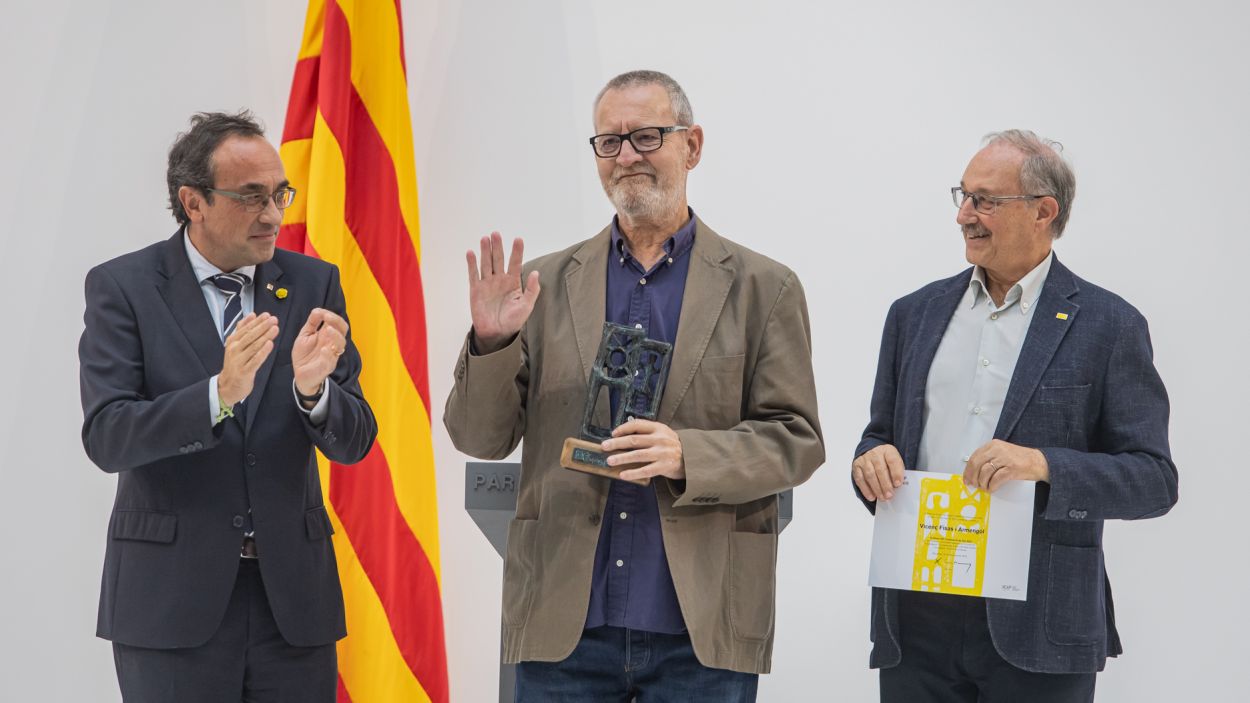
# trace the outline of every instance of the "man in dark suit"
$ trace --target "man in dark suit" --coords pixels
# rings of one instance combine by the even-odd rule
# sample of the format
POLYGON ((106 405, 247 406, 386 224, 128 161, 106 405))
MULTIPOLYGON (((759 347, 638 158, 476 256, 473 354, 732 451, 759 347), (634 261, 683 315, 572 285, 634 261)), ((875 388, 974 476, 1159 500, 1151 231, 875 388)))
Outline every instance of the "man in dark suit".
POLYGON ((342 599, 314 448, 339 464, 359 461, 370 449, 378 428, 358 385, 361 360, 350 338, 337 268, 314 259, 274 248, 283 211, 294 199, 277 152, 249 114, 197 114, 171 148, 167 176, 171 208, 181 227, 172 238, 94 267, 86 277, 85 329, 79 345, 84 447, 91 461, 119 478, 108 534, 96 635, 112 641, 122 695, 129 702, 334 701, 337 677, 334 642, 346 635, 342 599))
POLYGON ((1075 192, 1075 178, 1053 143, 1023 130, 992 134, 952 192, 971 270, 929 285, 893 303, 886 320, 869 421, 851 467, 855 489, 871 512, 901 484, 904 468, 962 473, 965 484, 992 492, 1012 480, 1038 481, 1026 602, 874 588, 872 592, 872 667, 880 668, 881 700, 891 702, 1092 701, 1096 672, 1121 651, 1101 545, 1104 519, 1144 519, 1167 513, 1177 500, 1177 473, 1168 446, 1168 399, 1155 367, 1145 318, 1123 299, 1075 276, 1054 257, 1051 243, 1063 233, 1075 192))

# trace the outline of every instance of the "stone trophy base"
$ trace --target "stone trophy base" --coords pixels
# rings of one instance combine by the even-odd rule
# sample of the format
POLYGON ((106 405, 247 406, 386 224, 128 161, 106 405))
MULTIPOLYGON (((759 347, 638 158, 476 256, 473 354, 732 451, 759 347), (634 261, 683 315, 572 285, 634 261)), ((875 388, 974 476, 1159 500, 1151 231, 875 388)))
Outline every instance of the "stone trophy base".
MULTIPOLYGON (((621 471, 642 467, 646 464, 638 463, 609 466, 605 460, 611 453, 603 451, 598 443, 570 437, 565 440, 561 457, 561 464, 564 468, 602 476, 617 480, 624 480, 619 477, 621 471)), ((644 486, 649 485, 651 479, 625 480, 628 482, 644 486)))

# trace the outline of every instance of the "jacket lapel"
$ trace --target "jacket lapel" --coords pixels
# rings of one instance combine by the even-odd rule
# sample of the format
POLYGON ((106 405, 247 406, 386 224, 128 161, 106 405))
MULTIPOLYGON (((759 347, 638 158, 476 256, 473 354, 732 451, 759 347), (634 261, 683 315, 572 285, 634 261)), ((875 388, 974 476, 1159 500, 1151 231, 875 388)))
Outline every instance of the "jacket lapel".
POLYGON ((905 464, 912 467, 918 459, 923 423, 924 400, 929 372, 942 338, 960 300, 967 289, 972 273, 971 267, 963 274, 952 279, 949 285, 926 302, 916 334, 911 360, 903 365, 907 370, 904 396, 907 400, 901 425, 905 430, 901 446, 905 464))
POLYGON ((576 343, 582 367, 583 377, 589 378, 602 338, 602 331, 606 316, 606 273, 607 257, 611 236, 609 227, 580 247, 572 256, 575 263, 565 275, 565 290, 576 343))
POLYGON ((290 351, 288 341, 303 325, 305 321, 292 318, 290 312, 293 306, 288 302, 290 298, 279 300, 275 293, 283 272, 274 259, 257 266, 253 288, 253 308, 256 315, 268 312, 279 320, 280 332, 273 351, 257 371, 252 394, 248 399, 245 423, 245 432, 249 430, 257 415, 262 397, 266 390, 269 377, 279 355, 290 351))
POLYGON ((695 237, 683 297, 676 339, 668 377, 660 405, 658 417, 661 422, 669 425, 700 364, 736 275, 736 270, 724 263, 731 256, 718 235, 696 218, 695 237))
POLYGON ((1059 346, 1075 319, 1080 306, 1069 299, 1079 291, 1075 278, 1067 268, 1061 265, 1056 256, 1044 285, 1017 362, 994 437, 1004 439, 1010 436, 1059 346))
POLYGON ((160 273, 165 279, 157 284, 158 290, 184 335, 194 350, 206 373, 210 375, 219 373, 223 363, 224 349, 202 291, 186 253, 182 228, 173 237, 164 243, 160 273))

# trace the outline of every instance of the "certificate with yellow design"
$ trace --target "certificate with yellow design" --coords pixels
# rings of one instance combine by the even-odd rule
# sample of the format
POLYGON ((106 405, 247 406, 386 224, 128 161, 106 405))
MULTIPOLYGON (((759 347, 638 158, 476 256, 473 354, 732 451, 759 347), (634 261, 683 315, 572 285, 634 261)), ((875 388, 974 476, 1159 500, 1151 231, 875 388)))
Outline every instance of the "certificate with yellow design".
POLYGON ((972 596, 1026 600, 1036 483, 1010 480, 994 493, 966 489, 959 474, 906 470, 903 485, 895 489, 893 499, 878 501, 875 517, 869 579, 871 586, 972 596))

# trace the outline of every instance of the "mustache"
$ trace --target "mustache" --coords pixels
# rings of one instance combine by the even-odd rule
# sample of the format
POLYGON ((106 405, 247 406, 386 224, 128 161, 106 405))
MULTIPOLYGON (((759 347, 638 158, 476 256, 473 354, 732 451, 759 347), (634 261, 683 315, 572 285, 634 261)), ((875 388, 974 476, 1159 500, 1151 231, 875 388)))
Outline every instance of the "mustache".
POLYGON ((986 228, 978 223, 978 224, 961 225, 961 230, 964 235, 970 237, 975 236, 988 235, 992 233, 986 228))
POLYGON ((647 175, 654 178, 656 174, 654 170, 646 167, 627 170, 618 170, 613 172, 612 177, 612 183, 618 183, 623 178, 636 175, 647 175))

